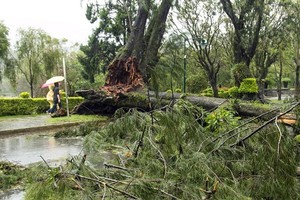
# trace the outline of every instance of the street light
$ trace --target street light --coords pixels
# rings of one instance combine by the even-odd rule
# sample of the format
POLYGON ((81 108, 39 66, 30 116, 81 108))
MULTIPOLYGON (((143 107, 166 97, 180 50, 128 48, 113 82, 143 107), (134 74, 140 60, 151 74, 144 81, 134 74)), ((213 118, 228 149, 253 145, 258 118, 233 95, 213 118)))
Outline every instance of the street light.
POLYGON ((186 44, 187 38, 184 38, 184 70, 183 85, 183 93, 186 93, 186 63, 187 65, 186 60, 187 57, 186 52, 186 44))
MULTIPOLYGON (((184 69, 183 84, 183 93, 186 93, 186 68, 187 62, 186 47, 186 41, 188 41, 188 38, 185 37, 184 40, 184 69)), ((207 41, 203 38, 197 38, 195 39, 199 39, 198 40, 200 44, 200 48, 205 48, 207 45, 207 41)))

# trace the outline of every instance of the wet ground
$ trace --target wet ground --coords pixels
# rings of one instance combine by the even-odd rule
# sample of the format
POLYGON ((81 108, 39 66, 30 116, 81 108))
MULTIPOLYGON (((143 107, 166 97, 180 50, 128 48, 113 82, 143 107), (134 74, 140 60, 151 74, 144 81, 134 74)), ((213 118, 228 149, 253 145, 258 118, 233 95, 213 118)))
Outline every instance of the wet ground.
POLYGON ((44 159, 48 162, 55 161, 63 160, 67 157, 71 155, 78 155, 82 150, 82 139, 75 139, 55 138, 49 133, 36 133, 34 134, 28 134, 11 137, 0 139, 0 160, 5 160, 23 165, 34 163, 41 161, 44 159))
POLYGON ((22 116, 7 118, 1 118, 0 116, 0 137, 4 137, 7 135, 12 136, 10 135, 15 134, 21 133, 23 134, 27 132, 34 132, 39 131, 52 130, 57 128, 61 128, 71 126, 77 125, 80 123, 68 122, 63 122, 65 121, 54 123, 56 124, 49 123, 49 118, 51 118, 51 116, 44 114, 45 115, 30 116, 32 115, 26 116, 27 115, 22 116))
MULTIPOLYGON (((78 125, 78 123, 73 123, 59 122, 56 124, 49 124, 48 120, 50 116, 45 114, 46 115, 30 116, 24 116, 9 118, 0 118, 0 160, 10 161, 11 162, 20 164, 25 166, 32 163, 40 162, 44 162, 43 159, 50 165, 59 165, 65 162, 66 158, 78 155, 82 152, 82 138, 54 138, 53 136, 56 131, 71 126, 78 125)), ((16 191, 10 191, 4 194, 0 194, 0 200, 20 200, 24 199, 24 191, 14 190, 16 191)))

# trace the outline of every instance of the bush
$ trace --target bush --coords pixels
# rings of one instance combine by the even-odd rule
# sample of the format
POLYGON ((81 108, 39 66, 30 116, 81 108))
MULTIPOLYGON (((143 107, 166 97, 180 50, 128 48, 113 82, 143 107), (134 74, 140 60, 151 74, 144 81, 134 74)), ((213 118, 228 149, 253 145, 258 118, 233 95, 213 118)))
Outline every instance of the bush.
MULTIPOLYGON (((27 115, 45 113, 46 110, 49 109, 49 104, 46 99, 47 98, 0 98, 0 108, 1 106, 0 112, 0 116, 21 115, 27 115)), ((69 109, 71 110, 77 105, 81 103, 84 99, 81 97, 69 97, 68 100, 69 105, 69 109)), ((62 104, 63 108, 66 108, 66 102, 64 97, 62 100, 62 104)))
POLYGON ((258 93, 258 86, 255 78, 244 78, 239 88, 239 93, 244 94, 254 94, 258 93))
POLYGON ((208 83, 206 77, 202 74, 204 73, 197 73, 199 74, 192 75, 191 74, 187 80, 187 88, 190 93, 198 93, 202 91, 203 90, 208 87, 208 83))
POLYGON ((175 91, 177 93, 181 93, 181 89, 180 88, 176 88, 175 91))
POLYGON ((204 90, 203 90, 201 94, 204 96, 212 97, 213 95, 213 93, 212 88, 208 88, 204 90))
POLYGON ((29 98, 30 96, 29 92, 21 92, 19 95, 19 97, 24 98, 29 98))
POLYGON ((229 88, 228 92, 231 98, 238 98, 239 96, 239 88, 236 86, 229 88))
POLYGON ((230 98, 230 95, 228 89, 226 89, 220 88, 218 91, 218 96, 221 98, 230 98))

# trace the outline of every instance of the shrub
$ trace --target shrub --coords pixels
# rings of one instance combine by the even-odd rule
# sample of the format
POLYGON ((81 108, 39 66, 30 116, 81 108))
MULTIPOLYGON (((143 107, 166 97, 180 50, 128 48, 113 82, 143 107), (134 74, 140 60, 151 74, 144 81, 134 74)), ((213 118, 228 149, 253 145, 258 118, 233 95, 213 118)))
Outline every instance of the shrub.
POLYGON ((205 96, 212 97, 213 95, 213 93, 212 88, 208 88, 204 90, 203 90, 201 94, 205 96))
POLYGON ((198 93, 202 91, 203 90, 208 87, 207 79, 206 78, 203 74, 204 73, 197 73, 199 74, 192 75, 191 74, 187 80, 187 87, 189 92, 194 93, 198 93))
MULTIPOLYGON (((44 113, 48 108, 49 110, 49 104, 46 99, 47 98, 0 98, 0 108, 1 106, 0 112, 0 116, 21 115, 26 115, 44 113)), ((72 110, 73 108, 84 100, 82 97, 69 97, 68 100, 69 106, 69 110, 72 110)), ((66 102, 64 97, 62 100, 62 104, 63 108, 66 108, 66 102)))
POLYGON ((234 98, 238 98, 239 96, 239 88, 236 86, 229 88, 228 92, 230 96, 230 97, 234 98))
POLYGON ((244 94, 254 94, 258 93, 258 86, 255 78, 244 78, 239 88, 239 93, 244 94))
POLYGON ((181 89, 180 88, 176 88, 175 91, 177 93, 181 93, 181 89))
POLYGON ((19 97, 24 98, 29 98, 30 96, 29 92, 21 92, 19 95, 19 97))

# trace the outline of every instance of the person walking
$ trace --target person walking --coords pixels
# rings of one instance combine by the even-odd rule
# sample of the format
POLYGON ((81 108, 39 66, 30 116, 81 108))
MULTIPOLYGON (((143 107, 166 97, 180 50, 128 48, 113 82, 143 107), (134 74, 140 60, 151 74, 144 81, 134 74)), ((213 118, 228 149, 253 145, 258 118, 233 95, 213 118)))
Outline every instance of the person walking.
POLYGON ((54 86, 52 85, 50 85, 48 86, 49 90, 46 96, 46 98, 49 104, 49 108, 46 112, 46 113, 50 113, 50 109, 52 108, 54 103, 53 101, 54 99, 53 100, 54 96, 54 90, 53 92, 54 86))
POLYGON ((51 114, 56 112, 59 107, 59 109, 62 108, 61 101, 61 99, 59 91, 59 83, 57 82, 54 83, 53 96, 53 105, 51 109, 50 108, 49 113, 51 113, 51 114))

